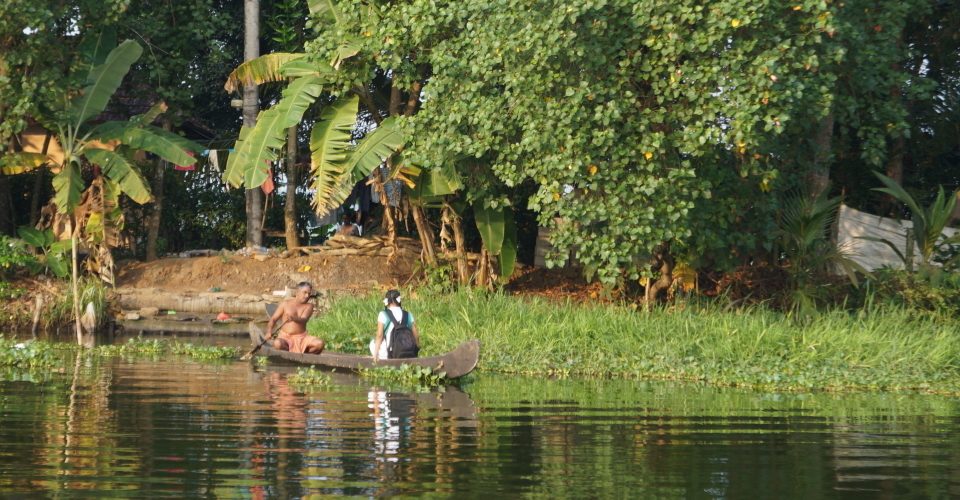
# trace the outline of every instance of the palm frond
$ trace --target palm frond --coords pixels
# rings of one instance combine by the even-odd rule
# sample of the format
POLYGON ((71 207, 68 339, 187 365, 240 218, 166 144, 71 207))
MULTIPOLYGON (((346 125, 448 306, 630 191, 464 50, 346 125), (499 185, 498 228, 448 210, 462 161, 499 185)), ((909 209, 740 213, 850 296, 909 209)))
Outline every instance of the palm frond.
MULTIPOLYGON (((266 179, 269 168, 268 163, 277 159, 277 151, 286 145, 286 129, 298 124, 306 110, 322 92, 322 82, 320 78, 310 76, 299 78, 291 82, 285 90, 279 103, 273 107, 260 113, 256 125, 242 141, 238 140, 234 152, 228 160, 228 167, 239 168, 242 173, 242 182, 248 189, 261 186, 266 179)), ((231 180, 235 173, 231 171, 231 180)))
POLYGON ((351 131, 355 125, 359 99, 354 95, 338 102, 323 111, 311 134, 311 159, 312 187, 315 191, 314 204, 315 208, 318 213, 337 207, 348 196, 352 185, 350 173, 344 165, 350 147, 351 131))
POLYGON ((90 72, 87 78, 86 85, 82 92, 71 104, 70 115, 74 124, 78 127, 90 118, 99 114, 104 110, 109 100, 119 87, 123 79, 132 65, 142 54, 142 46, 131 40, 126 40, 110 52, 103 64, 94 67, 90 72))
POLYGON ((241 64, 229 74, 223 88, 230 94, 243 86, 260 85, 267 83, 283 81, 288 77, 281 72, 281 68, 287 63, 305 57, 304 53, 288 53, 279 52, 264 55, 241 64))
POLYGON ((355 180, 361 180, 369 176, 371 172, 397 151, 404 143, 404 139, 397 126, 396 117, 390 117, 379 124, 378 128, 359 142, 358 146, 350 155, 345 164, 345 170, 351 172, 355 180))
POLYGON ((86 157, 93 163, 98 165, 102 168, 104 176, 118 184, 121 191, 134 201, 141 204, 150 201, 151 197, 148 185, 134 165, 118 152, 101 149, 90 148, 85 153, 86 157))

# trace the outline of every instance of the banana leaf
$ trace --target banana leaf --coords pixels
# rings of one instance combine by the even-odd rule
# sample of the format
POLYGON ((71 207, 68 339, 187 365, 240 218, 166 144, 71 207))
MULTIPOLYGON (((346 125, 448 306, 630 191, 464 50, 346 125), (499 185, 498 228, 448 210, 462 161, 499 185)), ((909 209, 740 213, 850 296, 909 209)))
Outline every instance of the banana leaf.
POLYGON ((322 92, 322 80, 317 77, 301 77, 291 82, 285 90, 279 103, 273 107, 261 113, 254 127, 243 141, 238 143, 228 165, 232 160, 243 173, 243 183, 248 189, 258 187, 266 180, 269 169, 268 163, 277 159, 277 151, 286 146, 286 129, 298 125, 306 110, 322 92))
POLYGON ((349 98, 342 99, 322 112, 312 131, 310 144, 311 154, 312 187, 315 191, 314 205, 317 212, 321 213, 339 206, 350 193, 352 186, 350 172, 346 170, 345 163, 350 147, 351 133, 356 121, 359 99, 355 95, 349 98))
POLYGON ((479 205, 473 205, 476 224, 481 236, 484 246, 491 255, 500 255, 504 243, 505 227, 505 221, 504 210, 499 208, 495 209, 485 208, 479 205))
POLYGON ((114 151, 90 148, 86 152, 86 157, 93 163, 101 166, 104 176, 118 184, 121 191, 134 201, 141 204, 150 201, 151 197, 147 183, 136 168, 125 158, 120 154, 114 151))
POLYGON ((304 53, 291 53, 277 52, 264 55, 241 64, 228 75, 224 88, 229 94, 247 85, 261 85, 267 83, 285 81, 289 75, 284 74, 281 70, 287 63, 306 57, 304 53))
POLYGON ((110 52, 103 64, 94 67, 87 76, 86 86, 80 95, 72 101, 69 114, 76 127, 102 112, 128 72, 133 63, 139 58, 143 50, 140 45, 131 40, 126 40, 110 52))
POLYGON ((355 150, 350 154, 345 166, 346 171, 351 172, 355 181, 361 180, 369 176, 371 172, 397 151, 404 143, 404 139, 399 131, 394 117, 390 117, 380 123, 377 129, 360 141, 355 150))

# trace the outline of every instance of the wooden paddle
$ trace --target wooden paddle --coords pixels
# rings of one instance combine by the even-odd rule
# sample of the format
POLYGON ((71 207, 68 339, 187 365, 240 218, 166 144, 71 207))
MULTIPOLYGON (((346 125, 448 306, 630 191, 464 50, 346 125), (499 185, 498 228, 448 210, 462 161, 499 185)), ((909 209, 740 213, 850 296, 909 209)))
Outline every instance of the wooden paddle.
MULTIPOLYGON (((277 332, 287 321, 283 320, 274 328, 273 332, 269 332, 269 334, 265 336, 264 340, 241 357, 240 359, 244 361, 250 360, 267 342, 273 339, 277 332)), ((272 317, 278 306, 275 304, 267 304, 266 309, 268 317, 272 317)))
MULTIPOLYGON (((282 320, 274 329, 274 331, 265 336, 264 340, 240 358, 241 360, 245 361, 249 360, 270 340, 275 337, 277 331, 285 324, 287 320, 282 320)), ((278 304, 268 303, 270 304, 265 304, 266 313, 268 318, 272 317, 278 307, 278 304)), ((310 295, 309 300, 316 300, 319 295, 316 292, 310 295)))

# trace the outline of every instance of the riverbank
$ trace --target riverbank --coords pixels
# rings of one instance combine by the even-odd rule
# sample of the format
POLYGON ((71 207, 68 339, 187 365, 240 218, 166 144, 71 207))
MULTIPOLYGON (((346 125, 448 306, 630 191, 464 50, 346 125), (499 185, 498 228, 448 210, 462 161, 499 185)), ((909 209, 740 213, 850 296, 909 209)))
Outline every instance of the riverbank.
MULTIPOLYGON (((878 306, 853 312, 837 310, 823 313, 802 325, 783 314, 760 307, 732 309, 715 302, 683 303, 645 313, 626 306, 575 303, 470 291, 452 293, 410 292, 403 303, 416 317, 421 330, 425 355, 442 352, 465 340, 477 337, 482 343, 480 371, 536 375, 697 381, 717 385, 788 391, 858 391, 865 390, 908 391, 960 395, 960 323, 956 319, 887 306, 878 306)), ((375 329, 376 315, 382 306, 378 295, 362 297, 337 297, 328 313, 313 320, 309 331, 327 340, 330 350, 363 353, 375 329)))

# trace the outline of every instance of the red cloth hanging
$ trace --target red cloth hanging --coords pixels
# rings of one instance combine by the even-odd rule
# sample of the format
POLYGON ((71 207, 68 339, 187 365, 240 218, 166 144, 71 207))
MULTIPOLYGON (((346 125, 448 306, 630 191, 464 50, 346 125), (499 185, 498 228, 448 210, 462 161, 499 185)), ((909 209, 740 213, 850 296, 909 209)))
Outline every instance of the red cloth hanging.
MULTIPOLYGON (((195 160, 193 163, 186 165, 174 165, 174 170, 183 171, 194 171, 196 163, 195 160)), ((195 158, 195 153, 187 151, 187 153, 191 158, 195 158)))
MULTIPOLYGON (((274 191, 275 187, 272 176, 272 169, 268 166, 266 179, 261 186, 263 192, 268 195, 274 191)), ((269 162, 266 163, 269 165, 269 162)))

